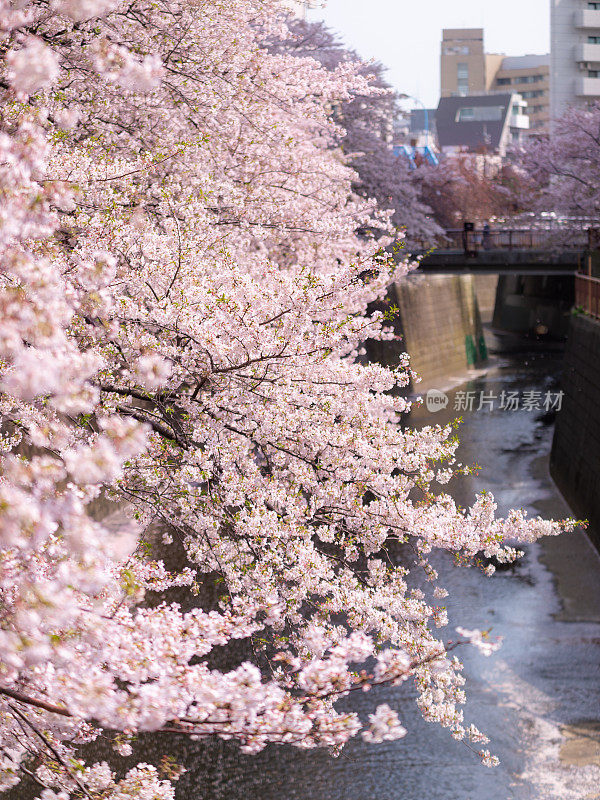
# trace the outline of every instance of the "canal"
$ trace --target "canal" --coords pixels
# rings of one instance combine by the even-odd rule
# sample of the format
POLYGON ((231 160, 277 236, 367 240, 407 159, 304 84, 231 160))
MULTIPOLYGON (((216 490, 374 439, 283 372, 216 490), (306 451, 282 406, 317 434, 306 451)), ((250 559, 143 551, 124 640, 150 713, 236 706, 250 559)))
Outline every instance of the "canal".
MULTIPOLYGON (((462 652, 469 694, 464 717, 491 736, 490 750, 501 758, 501 766, 491 770, 480 765, 476 756, 447 732, 420 719, 409 684, 353 697, 352 707, 366 714, 378 702, 393 701, 408 732, 406 739, 377 746, 353 741, 336 760, 324 752, 272 747, 257 756, 244 756, 233 743, 221 741, 199 745, 186 742, 178 755, 188 768, 177 789, 179 800, 589 800, 600 797, 600 559, 583 534, 577 533, 528 546, 524 557, 516 567, 487 578, 477 569, 454 568, 449 557, 438 555, 436 566, 450 595, 447 601, 450 619, 449 639, 455 624, 491 629, 506 638, 502 649, 488 660, 471 650, 462 652)), ((419 426, 461 417, 459 461, 480 464, 481 472, 458 482, 452 492, 463 505, 482 487, 494 492, 502 514, 512 507, 526 507, 531 514, 558 517, 570 514, 547 471, 553 426, 537 411, 499 409, 499 402, 478 411, 480 392, 499 397, 504 390, 518 393, 555 391, 561 364, 560 353, 544 352, 500 354, 488 372, 449 392, 448 409, 432 415, 423 407, 412 412, 410 424, 419 426), (476 393, 473 411, 455 411, 455 405, 467 390, 476 393)))

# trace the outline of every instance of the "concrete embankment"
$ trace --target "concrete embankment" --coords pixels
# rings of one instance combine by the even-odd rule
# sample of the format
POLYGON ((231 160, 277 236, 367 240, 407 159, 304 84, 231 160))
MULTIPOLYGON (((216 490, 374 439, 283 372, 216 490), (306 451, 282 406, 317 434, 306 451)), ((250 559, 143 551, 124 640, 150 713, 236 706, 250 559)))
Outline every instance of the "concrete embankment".
POLYGON ((600 322, 583 315, 573 315, 571 319, 565 356, 563 379, 564 398, 562 408, 558 414, 551 456, 551 475, 577 517, 588 519, 590 523, 589 534, 596 547, 600 550, 600 322))
POLYGON ((478 295, 482 298, 486 320, 490 318, 494 306, 497 276, 479 276, 451 274, 440 275, 414 273, 390 288, 387 307, 394 306, 398 309, 392 322, 397 338, 393 342, 369 343, 369 357, 391 366, 396 366, 401 354, 407 352, 411 359, 411 367, 423 378, 418 387, 419 392, 435 386, 439 388, 467 375, 469 370, 481 367, 488 359, 478 295))
POLYGON ((499 279, 498 274, 474 274, 472 277, 474 282, 474 286, 482 322, 484 325, 492 322, 493 317, 496 304, 499 279))

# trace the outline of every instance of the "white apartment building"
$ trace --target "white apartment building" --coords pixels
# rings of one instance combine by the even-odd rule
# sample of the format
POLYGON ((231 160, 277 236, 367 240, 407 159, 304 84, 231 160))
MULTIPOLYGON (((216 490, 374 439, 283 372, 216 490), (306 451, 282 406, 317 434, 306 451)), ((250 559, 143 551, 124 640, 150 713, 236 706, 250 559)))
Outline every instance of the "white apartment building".
POLYGON ((600 0, 551 0, 551 117, 556 120, 570 105, 579 105, 600 100, 600 0))

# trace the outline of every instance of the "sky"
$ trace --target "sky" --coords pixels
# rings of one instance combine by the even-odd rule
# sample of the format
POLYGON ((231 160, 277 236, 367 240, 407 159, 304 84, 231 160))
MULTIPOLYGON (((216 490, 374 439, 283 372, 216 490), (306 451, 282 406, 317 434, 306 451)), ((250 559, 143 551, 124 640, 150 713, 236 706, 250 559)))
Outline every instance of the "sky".
POLYGON ((521 55, 529 53, 545 53, 549 51, 550 0, 329 0, 326 7, 309 10, 309 20, 322 19, 342 36, 343 40, 365 58, 375 58, 388 67, 387 80, 399 91, 417 97, 428 106, 437 107, 439 96, 439 63, 442 28, 481 27, 485 29, 485 48, 487 53, 505 53, 509 55, 521 55))

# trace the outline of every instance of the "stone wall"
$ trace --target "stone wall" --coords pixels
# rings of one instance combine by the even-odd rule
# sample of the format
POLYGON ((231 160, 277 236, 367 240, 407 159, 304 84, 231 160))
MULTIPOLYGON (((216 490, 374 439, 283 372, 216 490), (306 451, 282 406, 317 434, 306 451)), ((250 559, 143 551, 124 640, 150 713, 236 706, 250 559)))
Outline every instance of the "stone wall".
POLYGON ((571 316, 566 352, 562 386, 564 393, 563 406, 557 416, 550 466, 551 474, 558 487, 577 516, 590 521, 589 535, 596 547, 600 550, 600 322, 583 315, 571 316))
POLYGON ((481 366, 487 358, 487 353, 473 275, 442 275, 412 274, 390 288, 388 303, 399 309, 392 322, 398 338, 393 342, 370 343, 368 349, 370 358, 394 367, 398 362, 400 354, 408 352, 411 358, 411 366, 423 379, 418 385, 419 392, 432 387, 441 388, 449 382, 466 374, 469 368, 481 366))

